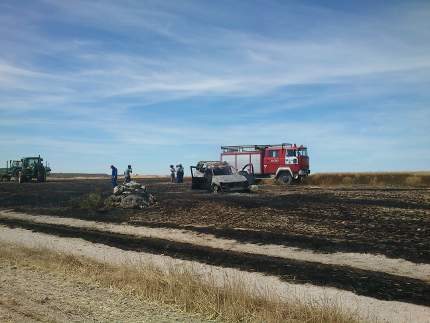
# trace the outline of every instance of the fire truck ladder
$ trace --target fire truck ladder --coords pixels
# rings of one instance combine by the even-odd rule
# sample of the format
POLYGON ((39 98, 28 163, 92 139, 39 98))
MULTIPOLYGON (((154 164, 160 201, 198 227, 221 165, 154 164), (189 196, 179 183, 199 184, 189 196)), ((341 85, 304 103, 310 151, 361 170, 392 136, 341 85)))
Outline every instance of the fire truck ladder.
POLYGON ((262 145, 247 145, 227 146, 221 146, 222 151, 225 152, 241 152, 254 151, 268 148, 269 147, 278 148, 276 147, 283 148, 291 147, 294 146, 290 143, 282 143, 282 144, 262 145))

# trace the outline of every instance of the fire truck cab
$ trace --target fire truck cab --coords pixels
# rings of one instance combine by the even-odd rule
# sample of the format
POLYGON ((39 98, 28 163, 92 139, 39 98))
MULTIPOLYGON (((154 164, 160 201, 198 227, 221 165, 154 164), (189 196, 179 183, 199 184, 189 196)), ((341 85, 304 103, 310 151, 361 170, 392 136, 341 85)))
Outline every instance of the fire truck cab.
POLYGON ((284 143, 276 145, 255 145, 233 146, 221 146, 221 161, 226 162, 233 166, 240 171, 256 178, 272 177, 283 184, 290 184, 294 181, 299 182, 304 178, 310 174, 309 165, 309 158, 306 147, 302 145, 298 146, 295 144, 284 143))

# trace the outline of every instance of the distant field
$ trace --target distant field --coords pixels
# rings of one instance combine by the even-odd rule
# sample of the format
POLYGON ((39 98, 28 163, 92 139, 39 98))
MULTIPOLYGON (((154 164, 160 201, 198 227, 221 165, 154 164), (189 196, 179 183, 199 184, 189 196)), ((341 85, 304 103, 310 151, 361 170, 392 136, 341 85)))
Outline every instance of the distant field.
MULTIPOLYGON (((334 186, 339 185, 343 186, 352 185, 357 185, 382 186, 386 185, 405 186, 419 187, 426 186, 430 186, 430 171, 421 171, 419 172, 376 172, 356 173, 352 172, 336 173, 317 173, 310 176, 306 179, 306 184, 311 185, 321 185, 334 186)), ((108 179, 111 175, 105 174, 69 173, 54 173, 50 175, 50 180, 77 179, 108 179)), ((131 178, 138 179, 158 179, 169 178, 169 176, 155 175, 142 175, 136 174, 131 178)), ((272 183, 272 179, 266 179, 261 181, 261 183, 268 184, 272 183)), ((119 176, 120 182, 123 177, 119 176)), ((190 180, 187 176, 185 179, 190 180)))
POLYGON ((430 172, 370 172, 368 173, 318 173, 310 176, 306 182, 311 185, 390 185, 413 186, 430 186, 430 172))
MULTIPOLYGON (((49 178, 52 180, 71 179, 102 179, 106 178, 106 179, 110 178, 110 174, 105 174, 99 173, 101 174, 79 173, 52 173, 49 178)), ((165 177, 167 178, 169 176, 147 175, 142 175, 136 174, 131 177, 135 179, 156 178, 161 178, 165 177)), ((119 179, 123 178, 123 176, 119 175, 121 176, 118 176, 119 179)))
POLYGON ((101 174, 96 174, 78 173, 51 173, 49 177, 54 179, 61 178, 98 178, 109 177, 109 175, 100 173, 101 174))

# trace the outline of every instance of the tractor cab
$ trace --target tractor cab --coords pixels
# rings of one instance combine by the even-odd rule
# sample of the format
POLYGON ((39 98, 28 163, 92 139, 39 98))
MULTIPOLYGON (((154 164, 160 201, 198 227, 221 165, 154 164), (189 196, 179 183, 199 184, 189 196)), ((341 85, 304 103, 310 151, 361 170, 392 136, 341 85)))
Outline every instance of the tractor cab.
POLYGON ((34 167, 38 167, 41 165, 43 165, 43 158, 37 157, 26 157, 22 159, 22 163, 25 168, 34 167))
POLYGON ((22 166, 22 162, 19 160, 11 160, 9 166, 11 168, 21 168, 22 166))

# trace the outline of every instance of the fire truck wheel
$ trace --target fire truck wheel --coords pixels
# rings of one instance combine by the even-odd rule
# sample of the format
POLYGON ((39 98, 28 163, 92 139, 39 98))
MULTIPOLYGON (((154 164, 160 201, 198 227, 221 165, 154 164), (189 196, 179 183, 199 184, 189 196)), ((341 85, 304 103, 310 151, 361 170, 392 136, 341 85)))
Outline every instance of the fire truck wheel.
POLYGON ((285 185, 290 185, 292 182, 292 178, 291 174, 287 173, 285 173, 281 174, 278 178, 278 182, 285 185))
POLYGON ((293 183, 296 184, 302 184, 304 181, 305 180, 304 177, 299 176, 298 178, 293 180, 293 183))

